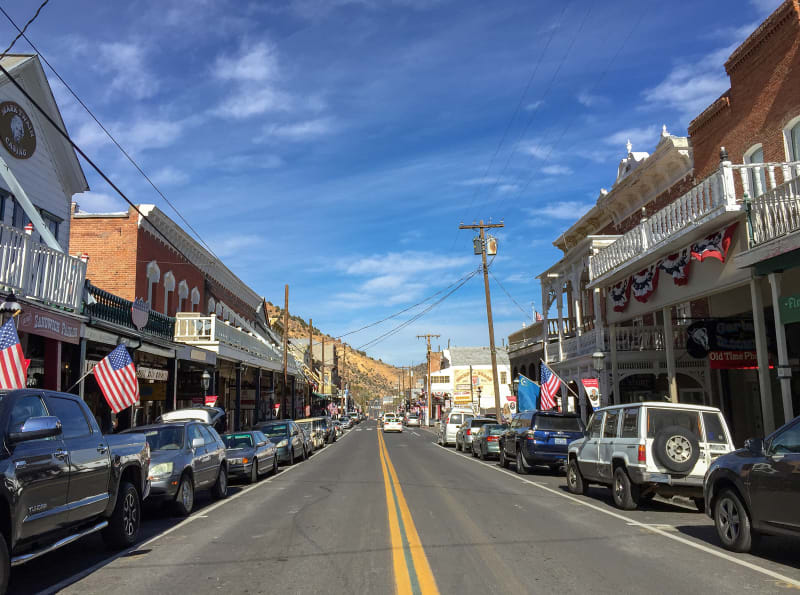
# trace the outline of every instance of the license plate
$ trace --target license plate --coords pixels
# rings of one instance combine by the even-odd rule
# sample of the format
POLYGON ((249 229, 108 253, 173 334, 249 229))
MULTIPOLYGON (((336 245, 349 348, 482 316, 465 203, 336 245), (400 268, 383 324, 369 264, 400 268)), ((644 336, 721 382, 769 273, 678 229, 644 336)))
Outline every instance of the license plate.
POLYGON ((566 445, 567 443, 567 439, 565 438, 555 438, 555 444, 560 445, 566 445))

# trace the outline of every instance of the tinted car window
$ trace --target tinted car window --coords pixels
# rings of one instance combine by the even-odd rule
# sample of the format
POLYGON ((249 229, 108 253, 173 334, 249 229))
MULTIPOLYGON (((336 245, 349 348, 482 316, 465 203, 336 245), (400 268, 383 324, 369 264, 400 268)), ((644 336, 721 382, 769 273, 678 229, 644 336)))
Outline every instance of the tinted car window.
POLYGON ((229 434, 222 437, 222 438, 226 448, 231 449, 253 447, 253 440, 250 434, 229 434))
POLYGON ((720 414, 715 412, 704 412, 702 414, 705 427, 707 442, 712 443, 723 444, 727 444, 727 437, 724 430, 724 425, 720 414))
POLYGON ((683 428, 692 432, 698 439, 700 435, 700 425, 699 412, 673 409, 663 409, 649 408, 647 411, 647 434, 648 438, 654 438, 657 433, 666 428, 676 426, 683 428))
POLYGON ((470 425, 473 428, 479 428, 487 424, 493 423, 491 421, 487 420, 473 420, 475 419, 471 420, 470 425))
POLYGON ((275 437, 286 436, 288 433, 288 424, 283 423, 281 424, 272 424, 261 427, 261 431, 267 436, 271 437, 275 437))
POLYGON ((488 424, 483 427, 484 434, 485 433, 488 435, 498 435, 503 433, 508 428, 508 424, 488 424))
POLYGON ((617 437, 617 429, 619 417, 619 410, 610 410, 606 412, 606 418, 603 433, 603 438, 613 438, 617 437))
POLYGON ((448 423, 451 424, 455 424, 459 425, 463 422, 463 418, 462 414, 451 414, 448 423))
POLYGON ((8 432, 19 432, 22 426, 29 417, 36 417, 47 416, 48 414, 40 397, 36 395, 27 395, 17 400, 12 410, 9 423, 8 432))
POLYGON ((188 443, 191 448, 192 443, 195 438, 201 438, 205 445, 205 439, 202 435, 200 431, 200 427, 196 424, 191 424, 193 425, 188 426, 188 443))
POLYGON ((91 435, 91 429, 80 405, 73 400, 51 396, 47 396, 47 403, 51 413, 59 418, 62 424, 63 438, 75 438, 91 435))
POLYGON ((183 442, 183 433, 184 431, 182 427, 166 427, 162 428, 145 430, 144 433, 146 439, 151 450, 178 450, 182 448, 183 442))
POLYGON ((216 445, 216 440, 209 430, 209 428, 201 425, 202 426, 198 426, 201 434, 204 439, 206 445, 216 445))
POLYGON ((604 413, 597 413, 593 415, 591 420, 590 431, 590 437, 595 438, 599 438, 601 434, 601 430, 604 413))
POLYGON ((535 420, 535 429, 549 431, 560 431, 579 432, 583 431, 583 426, 580 418, 569 416, 558 416, 537 414, 535 420))
POLYGON ((630 408, 624 410, 623 415, 621 438, 634 438, 638 437, 638 430, 639 408, 630 408))
POLYGON ((796 453, 800 453, 800 423, 795 425, 783 431, 774 437, 771 443, 769 451, 775 454, 796 453))

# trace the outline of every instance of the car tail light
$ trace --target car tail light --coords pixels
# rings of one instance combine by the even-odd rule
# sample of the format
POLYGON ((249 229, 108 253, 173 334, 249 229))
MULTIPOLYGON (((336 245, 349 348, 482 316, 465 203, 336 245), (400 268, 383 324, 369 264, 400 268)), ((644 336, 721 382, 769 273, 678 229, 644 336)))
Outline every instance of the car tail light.
POLYGON ((466 431, 466 435, 471 435, 471 429, 467 429, 466 431))
POLYGON ((638 447, 638 462, 642 463, 646 463, 647 460, 646 455, 646 445, 640 444, 638 447))
POLYGON ((535 440, 535 431, 531 430, 529 430, 526 432, 526 436, 528 440, 535 440))
POLYGON ((487 441, 491 441, 495 442, 498 441, 498 437, 496 436, 489 436, 485 439, 487 439, 487 441))

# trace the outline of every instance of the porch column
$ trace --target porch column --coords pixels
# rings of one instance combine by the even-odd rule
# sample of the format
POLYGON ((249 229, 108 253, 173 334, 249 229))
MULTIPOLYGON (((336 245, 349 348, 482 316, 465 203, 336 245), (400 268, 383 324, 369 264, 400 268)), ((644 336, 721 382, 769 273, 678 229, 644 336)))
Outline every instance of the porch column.
POLYGON ((753 274, 750 281, 750 286, 753 316, 759 382, 761 402, 763 430, 765 436, 771 433, 775 428, 770 373, 763 299, 760 284, 760 279, 753 274))
POLYGON ((557 303, 558 325, 559 356, 559 361, 563 361, 563 336, 564 332, 563 309, 563 284, 560 282, 558 293, 557 303))
POLYGON ((176 357, 172 360, 169 372, 169 376, 168 388, 169 392, 168 399, 168 407, 172 410, 177 410, 177 389, 178 367, 179 361, 176 353, 176 357))
POLYGON ((583 325, 582 313, 580 293, 578 292, 577 296, 573 293, 574 304, 575 318, 576 330, 578 335, 581 335, 583 332, 582 324, 583 325))
POLYGON ((772 292, 773 310, 778 351, 778 377, 780 381, 784 414, 784 422, 787 422, 794 418, 793 411, 791 384, 791 367, 789 363, 784 323, 781 318, 780 309, 780 301, 782 273, 769 273, 768 277, 770 282, 772 292))
POLYGON ((600 288, 595 288, 592 295, 593 299, 594 313, 595 315, 594 322, 596 337, 596 351, 605 351, 605 344, 604 335, 605 331, 603 324, 601 309, 601 303, 600 288))
POLYGON ((241 364, 237 364, 235 368, 235 380, 236 384, 235 389, 235 407, 234 430, 236 432, 240 431, 241 396, 241 383, 242 369, 241 364))
POLYGON ((678 403, 678 392, 676 374, 676 368, 672 322, 671 307, 664 307, 662 310, 666 361, 667 365, 667 379, 670 399, 672 403, 678 403))
POLYGON ((612 323, 609 328, 610 332, 611 367, 613 392, 614 396, 613 403, 610 402, 609 395, 602 395, 605 397, 604 402, 600 402, 602 407, 608 404, 617 404, 621 402, 619 375, 617 355, 617 341, 616 324, 612 323))
POLYGON ((256 372, 256 379, 255 402, 255 414, 254 418, 256 422, 261 421, 261 391, 262 369, 259 367, 256 372))
POLYGON ((542 360, 546 363, 548 362, 547 347, 549 340, 549 329, 548 312, 550 304, 549 299, 549 286, 541 280, 542 296, 542 315, 543 319, 542 324, 542 343, 543 347, 542 356, 542 360))
POLYGON ((86 361, 87 339, 83 338, 80 341, 78 375, 80 379, 78 383, 77 392, 81 399, 84 399, 85 381, 85 371, 86 361))

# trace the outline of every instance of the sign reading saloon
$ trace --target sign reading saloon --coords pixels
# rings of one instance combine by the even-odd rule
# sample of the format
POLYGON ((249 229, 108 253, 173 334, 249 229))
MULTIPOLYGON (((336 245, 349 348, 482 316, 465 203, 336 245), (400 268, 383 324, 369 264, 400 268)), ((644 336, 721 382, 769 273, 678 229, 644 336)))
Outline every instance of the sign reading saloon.
POLYGON ((36 135, 31 120, 27 114, 17 103, 8 101, 0 103, 0 141, 7 150, 15 157, 19 159, 28 159, 34 154, 36 147, 36 135))

